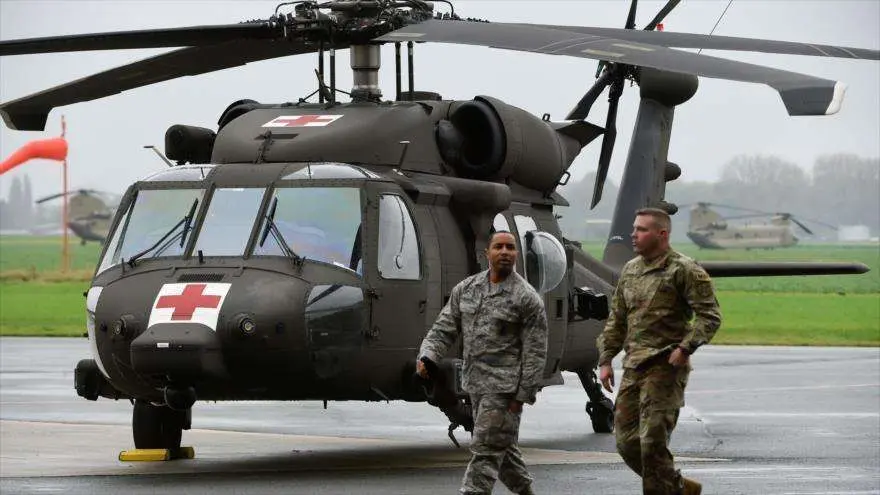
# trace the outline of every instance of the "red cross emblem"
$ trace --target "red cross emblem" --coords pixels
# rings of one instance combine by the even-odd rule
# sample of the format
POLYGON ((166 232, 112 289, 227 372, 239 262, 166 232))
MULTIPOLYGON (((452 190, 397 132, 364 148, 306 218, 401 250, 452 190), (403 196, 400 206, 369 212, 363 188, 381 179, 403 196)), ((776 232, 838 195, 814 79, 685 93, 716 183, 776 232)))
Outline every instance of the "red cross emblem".
POLYGON ((326 126, 342 117, 342 115, 298 115, 294 116, 280 116, 262 125, 262 127, 321 127, 326 126))
POLYGON ((156 305, 156 309, 173 308, 171 320, 191 320, 194 312, 196 308, 218 308, 222 298, 217 295, 204 295, 206 284, 188 284, 180 295, 168 295, 159 297, 156 305))

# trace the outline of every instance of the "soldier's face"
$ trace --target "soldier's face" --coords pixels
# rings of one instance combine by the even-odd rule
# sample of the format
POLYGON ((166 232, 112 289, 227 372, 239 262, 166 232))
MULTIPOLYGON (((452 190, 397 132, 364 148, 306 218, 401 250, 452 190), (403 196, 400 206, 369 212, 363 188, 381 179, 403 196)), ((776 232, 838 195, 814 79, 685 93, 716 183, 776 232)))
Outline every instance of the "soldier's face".
POLYGON ((514 236, 509 233, 498 233, 493 236, 489 246, 486 251, 487 259, 492 270, 500 275, 504 276, 508 275, 512 272, 516 262, 517 254, 516 242, 514 236))
POLYGON ((664 240, 668 238, 668 232, 660 227, 650 215, 640 215, 636 217, 633 226, 633 231, 631 235, 633 248, 636 253, 642 255, 650 255, 660 250, 662 247, 664 240))

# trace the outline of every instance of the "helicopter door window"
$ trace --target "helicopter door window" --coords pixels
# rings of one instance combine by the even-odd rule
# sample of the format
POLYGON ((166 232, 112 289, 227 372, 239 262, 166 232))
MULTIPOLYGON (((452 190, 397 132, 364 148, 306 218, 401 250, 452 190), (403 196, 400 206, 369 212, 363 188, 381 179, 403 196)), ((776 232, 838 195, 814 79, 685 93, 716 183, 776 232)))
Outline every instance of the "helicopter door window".
POLYGON ((518 248, 521 254, 522 263, 524 275, 529 282, 533 281, 527 276, 532 272, 526 267, 530 263, 535 264, 534 255, 530 258, 528 253, 525 248, 526 247, 525 236, 527 232, 538 230, 536 224, 532 217, 521 215, 515 215, 514 220, 519 238, 519 244, 518 248))
POLYGON ((130 210, 128 222, 120 222, 111 237, 118 237, 117 246, 109 246, 100 266, 108 267, 129 259, 134 255, 140 253, 142 258, 182 256, 187 240, 186 220, 193 207, 201 204, 204 193, 204 189, 153 189, 139 191, 130 210))
POLYGON ((243 256, 249 239, 265 192, 265 188, 218 188, 214 192, 208 208, 206 216, 198 236, 194 252, 202 251, 205 256, 243 256))
MULTIPOLYGON (((362 274, 360 230, 361 218, 360 189, 351 187, 280 187, 274 190, 270 206, 277 198, 273 222, 292 251, 308 260, 332 264, 362 274)), ((279 243, 267 238, 261 247, 258 241, 253 250, 253 256, 286 256, 279 243)), ((265 214, 260 223, 259 233, 265 229, 267 219, 265 214)))
POLYGON ((416 280, 420 278, 420 267, 419 246, 413 221, 406 205, 400 196, 387 194, 380 196, 379 213, 379 250, 378 269, 381 276, 386 279, 399 279, 416 280))
POLYGON ((493 224, 492 232, 506 231, 510 232, 511 230, 508 222, 506 218, 503 214, 499 213, 494 217, 493 224))
POLYGON ((562 280, 566 271, 566 254, 563 246, 557 238, 547 232, 537 231, 530 231, 525 234, 524 252, 526 252, 528 280, 540 295, 556 288, 562 280))

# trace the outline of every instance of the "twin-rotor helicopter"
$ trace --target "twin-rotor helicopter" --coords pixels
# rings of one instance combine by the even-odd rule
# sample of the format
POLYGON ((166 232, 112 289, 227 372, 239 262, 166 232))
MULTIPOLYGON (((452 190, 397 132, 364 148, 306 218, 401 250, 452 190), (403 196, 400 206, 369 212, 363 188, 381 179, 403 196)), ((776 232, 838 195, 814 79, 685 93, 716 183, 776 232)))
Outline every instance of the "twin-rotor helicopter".
MULTIPOLYGON (((284 56, 318 54, 316 101, 270 103, 241 99, 221 111, 215 129, 176 123, 167 129, 164 153, 175 165, 132 184, 119 203, 86 297, 91 358, 78 362, 75 375, 76 392, 85 399, 130 399, 133 403, 132 432, 136 448, 177 449, 192 420, 192 405, 198 400, 426 401, 444 410, 453 427, 472 424, 467 396, 457 383, 457 356, 438 364, 447 379, 426 385, 412 380, 417 347, 458 281, 487 267, 483 251, 493 230, 509 230, 517 236, 521 253, 517 268, 544 298, 550 333, 544 386, 561 385, 563 369, 577 373, 589 398, 586 409, 595 432, 611 432, 614 407, 595 382, 596 345, 619 268, 634 255, 628 238, 636 208, 651 206, 674 212, 678 207, 664 200, 666 184, 682 172, 667 156, 675 109, 695 95, 699 76, 765 84, 777 91, 790 115, 825 115, 838 110, 844 87, 835 81, 678 50, 698 48, 879 60, 876 50, 655 31, 679 1, 671 0, 644 29, 636 29, 636 0, 632 1, 624 29, 494 22, 463 19, 447 6, 419 0, 288 2, 267 18, 234 24, 77 35, 0 42, 0 56, 116 49, 184 47, 0 104, 5 125, 19 130, 42 130, 52 109, 160 82, 284 56), (413 72, 413 42, 453 43, 600 60, 602 71, 562 122, 534 115, 488 95, 451 101, 402 83, 403 71, 413 72), (607 246, 600 260, 562 236, 554 209, 568 204, 557 190, 580 151, 598 138, 601 149, 593 205, 600 200, 615 139, 618 101, 629 82, 639 85, 640 105, 607 246), (396 93, 391 101, 379 92, 380 46, 395 45, 396 93), (354 78, 346 92, 336 82, 336 53, 347 49, 354 78), (591 107, 608 87, 609 108, 603 127, 586 122, 591 107)), ((713 277, 865 272, 865 265, 703 262, 713 277)))

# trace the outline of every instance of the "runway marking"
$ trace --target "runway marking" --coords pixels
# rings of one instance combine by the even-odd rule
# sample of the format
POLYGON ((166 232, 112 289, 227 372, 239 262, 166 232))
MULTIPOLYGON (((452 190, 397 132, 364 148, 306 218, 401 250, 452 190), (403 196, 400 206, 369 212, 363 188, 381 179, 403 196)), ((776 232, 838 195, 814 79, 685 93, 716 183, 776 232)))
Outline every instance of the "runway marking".
POLYGON ((865 419, 880 418, 880 412, 827 412, 823 413, 817 412, 797 413, 775 412, 734 411, 720 412, 703 413, 702 417, 773 417, 786 418, 805 417, 809 418, 822 417, 838 418, 859 419, 865 419))
POLYGON ((733 393, 744 392, 769 392, 784 391, 807 390, 835 389, 850 388, 880 387, 880 383, 872 383, 868 384, 845 384, 825 385, 803 386, 760 388, 723 389, 711 390, 687 390, 686 395, 699 394, 733 393))
MULTIPOLYGON (((184 443, 195 447, 195 459, 153 464, 138 464, 118 461, 118 452, 129 447, 131 435, 129 426, 1 420, 0 425, 0 476, 33 477, 57 476, 134 475, 170 473, 346 471, 354 470, 367 471, 401 469, 463 468, 470 459, 470 452, 465 445, 460 449, 434 439, 423 441, 416 439, 404 440, 205 430, 194 429, 184 432, 184 443)), ((528 465, 573 465, 622 464, 619 454, 612 452, 561 450, 521 446, 528 465)), ((728 460, 715 458, 676 457, 679 462, 715 462, 728 460)))

